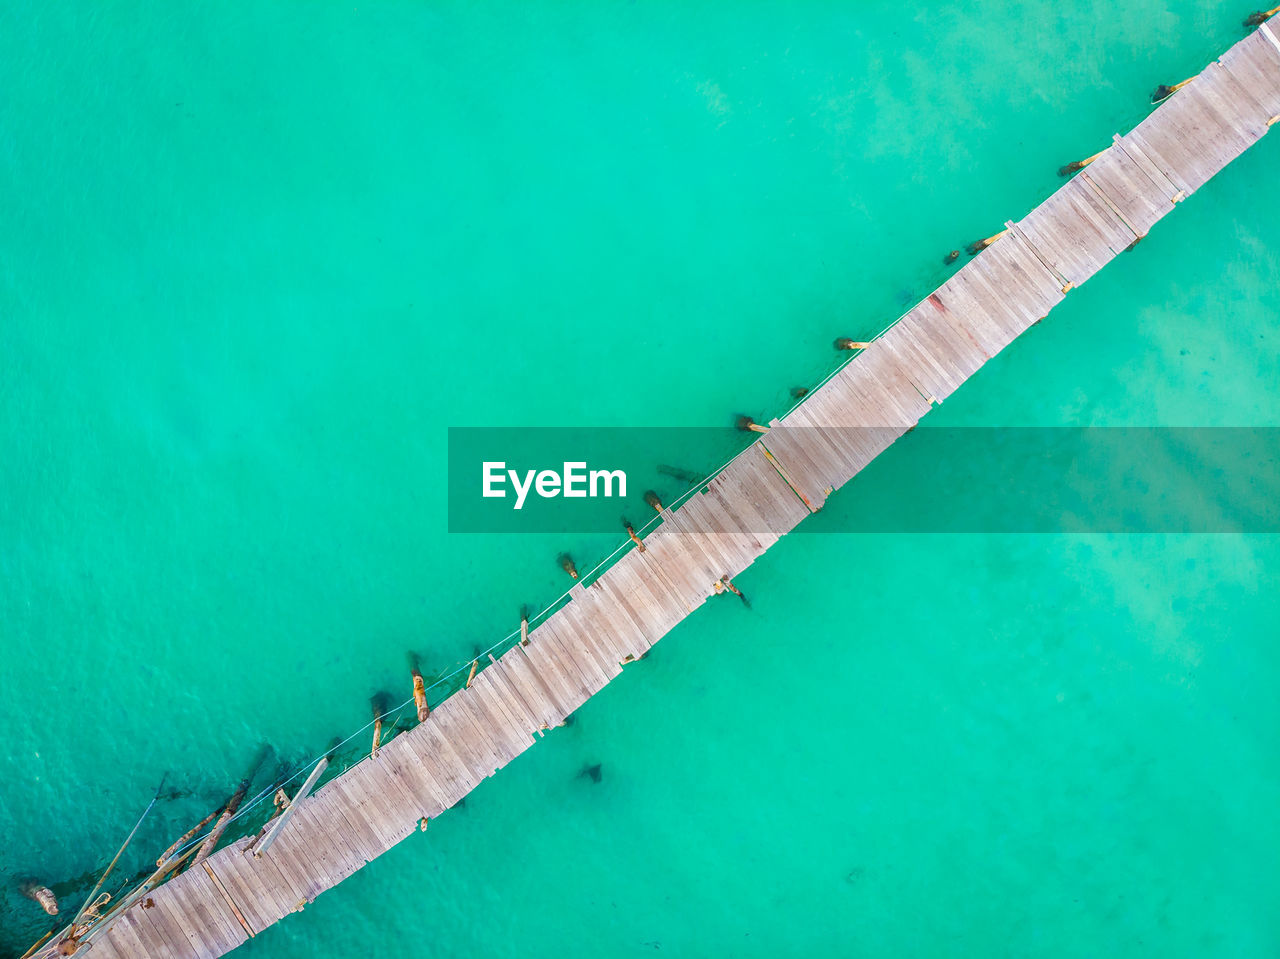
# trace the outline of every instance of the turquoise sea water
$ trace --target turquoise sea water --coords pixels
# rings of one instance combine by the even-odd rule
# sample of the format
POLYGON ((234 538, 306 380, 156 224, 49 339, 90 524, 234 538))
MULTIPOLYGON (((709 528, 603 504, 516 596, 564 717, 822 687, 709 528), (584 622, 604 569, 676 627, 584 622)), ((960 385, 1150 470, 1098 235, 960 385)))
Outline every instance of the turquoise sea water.
MULTIPOLYGON (((725 4, 169 4, 10 1, 0 7, 0 716, 0 949, 20 953, 46 926, 16 885, 38 877, 76 906, 168 771, 171 790, 144 824, 126 867, 138 868, 227 795, 263 741, 297 761, 366 722, 374 691, 406 695, 406 650, 441 670, 513 628, 522 602, 539 608, 564 588, 554 555, 569 548, 584 568, 614 547, 613 538, 448 536, 444 517, 446 427, 461 425, 722 425, 737 411, 771 415, 833 365, 832 337, 871 335, 947 276, 941 255, 1023 213, 1055 188, 1058 165, 1094 152, 1144 116, 1151 87, 1190 76, 1239 37, 1246 8, 1227 3, 725 4)), ((754 605, 713 602, 460 808, 242 949, 243 956, 326 959, 390 950, 461 955, 1261 956, 1280 952, 1274 868, 1280 848, 1275 574, 1280 544, 1264 536, 852 536, 791 535, 740 578, 754 605), (599 761, 600 784, 576 775, 599 761)), ((1277 144, 1268 137, 930 414, 930 425, 1279 425, 1280 203, 1277 144)), ((857 480, 808 524, 821 530, 858 506, 857 480)), ((882 477, 901 467, 893 449, 871 467, 882 477)))

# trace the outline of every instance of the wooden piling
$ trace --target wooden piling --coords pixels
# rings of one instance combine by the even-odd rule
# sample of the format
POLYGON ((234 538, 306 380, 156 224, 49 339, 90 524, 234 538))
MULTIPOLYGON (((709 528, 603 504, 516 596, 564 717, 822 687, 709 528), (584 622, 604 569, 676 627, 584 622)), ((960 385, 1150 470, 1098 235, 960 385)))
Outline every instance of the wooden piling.
POLYGON ((1009 233, 1007 228, 998 233, 989 237, 973 242, 966 247, 966 250, 970 256, 974 256, 994 243, 1009 233))
POLYGON ((198 866, 212 853, 227 826, 243 800, 250 786, 250 779, 242 780, 224 808, 213 829, 200 846, 191 865, 198 866))
POLYGON ((631 523, 624 519, 623 524, 629 538, 636 546, 639 552, 644 552, 646 548, 645 545, 636 532, 631 523))
POLYGON ((1152 95, 1151 102, 1157 104, 1163 101, 1179 90, 1185 87, 1193 81, 1196 77, 1191 77, 1181 82, 1171 86, 1163 85, 1158 86, 1152 95))
POLYGON ((179 849, 185 846, 216 817, 222 812, 220 807, 212 812, 185 833, 168 848, 155 863, 157 868, 164 866, 179 849))
POLYGON ((472 661, 469 674, 464 687, 470 689, 475 678, 478 667, 478 659, 472 661))
POLYGON ((1280 13, 1280 6, 1270 10, 1251 13, 1244 22, 1245 27, 1255 27, 1260 26, 1268 20, 1280 13))
POLYGON ((36 884, 28 884, 21 889, 23 895, 33 900, 50 916, 58 914, 59 909, 57 900, 53 893, 48 887, 36 884))
POLYGON ((417 716, 420 723, 426 721, 430 715, 430 711, 427 700, 424 678, 416 666, 412 669, 413 687, 413 697, 417 712, 417 716))
POLYGON ((856 341, 847 337, 836 338, 833 345, 835 349, 839 351, 845 351, 864 350, 870 347, 871 343, 867 341, 856 341))
POLYGON ((1102 156, 1107 151, 1103 150, 1080 161, 1074 161, 1059 168, 1059 177, 1065 177, 1086 167, 1102 156))

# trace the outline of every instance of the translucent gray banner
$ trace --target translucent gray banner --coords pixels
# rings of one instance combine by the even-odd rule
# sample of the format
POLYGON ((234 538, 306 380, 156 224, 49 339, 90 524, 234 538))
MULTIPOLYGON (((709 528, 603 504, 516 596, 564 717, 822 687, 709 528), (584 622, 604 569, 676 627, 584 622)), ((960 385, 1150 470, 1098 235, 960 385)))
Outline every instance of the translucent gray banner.
MULTIPOLYGON (((1280 428, 921 428, 904 435, 827 501, 818 518, 799 525, 801 532, 930 533, 1280 533, 1280 428)), ((460 533, 620 533, 624 521, 638 528, 654 518, 657 508, 676 506, 689 496, 704 495, 705 483, 732 456, 768 435, 724 429, 634 427, 630 428, 451 428, 449 432, 449 530, 460 533)), ((783 532, 751 528, 763 521, 739 517, 733 526, 715 532, 783 532)), ((847 445, 855 437, 830 435, 833 446, 847 445)), ((823 430, 834 435, 857 430, 823 430)))

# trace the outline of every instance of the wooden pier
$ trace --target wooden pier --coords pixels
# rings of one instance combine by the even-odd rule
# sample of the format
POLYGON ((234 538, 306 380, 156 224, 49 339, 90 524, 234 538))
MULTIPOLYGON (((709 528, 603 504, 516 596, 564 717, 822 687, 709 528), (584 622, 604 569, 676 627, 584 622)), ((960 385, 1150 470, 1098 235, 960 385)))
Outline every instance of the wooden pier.
MULTIPOLYGON (((539 731, 556 726, 714 593, 717 580, 740 573, 1000 350, 1148 231, 1157 221, 1260 138, 1280 119, 1280 24, 1272 21, 1238 43, 1036 208, 852 359, 676 510, 663 510, 661 526, 590 584, 575 586, 571 599, 504 655, 485 664, 468 686, 431 711, 427 719, 297 803, 268 846, 250 851, 251 838, 239 839, 90 928, 73 951, 97 959, 208 959, 223 955, 328 890, 447 809, 533 744, 539 731)), ((34 955, 47 959, 60 954, 57 936, 34 955)))

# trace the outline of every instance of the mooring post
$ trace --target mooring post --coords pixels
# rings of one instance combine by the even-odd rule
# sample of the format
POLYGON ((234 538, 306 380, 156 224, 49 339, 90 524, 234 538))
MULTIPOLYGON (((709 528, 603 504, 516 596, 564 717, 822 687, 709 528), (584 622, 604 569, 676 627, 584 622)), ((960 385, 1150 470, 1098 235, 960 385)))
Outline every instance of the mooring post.
POLYGON ((520 646, 528 646, 529 642, 528 634, 529 630, 529 619, 527 607, 522 607, 521 614, 520 637, 520 646))
POLYGON ((557 558, 561 567, 572 579, 577 580, 579 576, 576 566, 568 553, 563 553, 557 558))
POLYGON ((250 779, 243 779, 224 808, 213 829, 201 845, 192 863, 193 866, 198 866, 212 853, 215 847, 246 794, 250 785, 250 779))
POLYGON ((645 552, 646 548, 643 542, 636 532, 632 524, 624 518, 623 523, 625 529, 630 539, 636 546, 639 552, 645 552))
POLYGON ((741 431, 747 432, 748 431, 762 433, 769 433, 768 427, 762 426, 753 421, 750 417, 743 415, 736 418, 736 428, 741 431))
POLYGON ((477 672, 478 666, 478 659, 472 661, 469 674, 465 684, 465 688, 470 688, 477 672))
POLYGON ((277 817, 264 837, 253 848, 253 854, 255 858, 260 858, 267 851, 291 818, 300 803, 306 798, 328 766, 329 762, 328 757, 322 757, 313 769, 281 815, 277 817))
POLYGON ((1270 10, 1254 12, 1244 21, 1244 25, 1248 27, 1255 27, 1261 25, 1272 17, 1280 13, 1280 6, 1270 10))
POLYGON ((659 516, 663 512, 664 507, 657 493, 651 490, 644 492, 644 500, 659 516))
POLYGON ((371 759, 377 759, 379 751, 382 727, 382 715, 377 703, 373 703, 373 708, 374 722, 371 752, 371 759))
POLYGON ((415 665, 412 670, 413 684, 413 697, 419 722, 424 722, 429 716, 430 712, 427 700, 424 678, 415 665))
POLYGON ((51 890, 47 887, 32 883, 22 887, 22 894, 39 904, 47 915, 57 915, 59 910, 56 898, 51 890))
POLYGON ((1007 228, 998 233, 989 237, 973 242, 966 247, 966 251, 972 256, 977 254, 988 247, 1002 237, 1009 233, 1009 229, 1007 228))
POLYGON ((1172 86, 1162 85, 1158 86, 1152 95, 1151 101, 1153 105, 1161 102, 1177 91, 1191 83, 1195 78, 1194 76, 1172 86))
POLYGON ((1103 150, 1080 161, 1074 161, 1061 167, 1058 172, 1060 177, 1065 177, 1084 168, 1102 156, 1107 151, 1103 150))
POLYGON ((216 809, 185 833, 166 850, 156 862, 157 869, 164 866, 177 851, 189 842, 216 817, 221 813, 222 809, 216 809))
POLYGON ((870 347, 871 343, 867 341, 856 341, 850 338, 844 337, 836 339, 833 344, 834 348, 838 351, 844 351, 863 350, 870 347))

